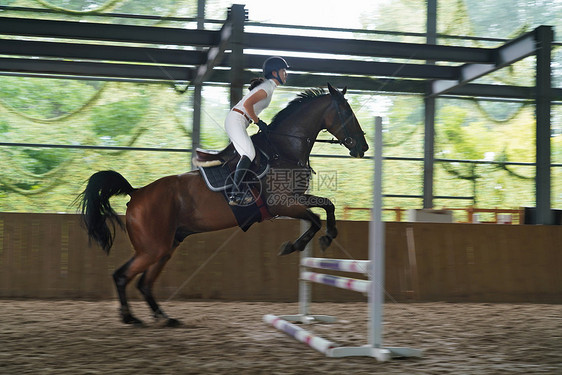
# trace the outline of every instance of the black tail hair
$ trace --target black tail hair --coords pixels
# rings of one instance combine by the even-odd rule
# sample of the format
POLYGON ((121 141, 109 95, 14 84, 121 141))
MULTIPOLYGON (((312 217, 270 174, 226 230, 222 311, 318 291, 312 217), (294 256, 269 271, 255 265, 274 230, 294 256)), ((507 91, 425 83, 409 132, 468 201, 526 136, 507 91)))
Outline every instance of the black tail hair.
POLYGON ((117 214, 110 205, 109 198, 115 195, 129 195, 135 190, 130 184, 122 175, 114 171, 108 170, 98 172, 92 175, 89 180, 85 189, 76 199, 78 203, 83 223, 87 230, 90 241, 93 240, 101 246, 104 251, 108 254, 113 244, 115 235, 115 222, 124 230, 125 228, 123 223, 117 214))

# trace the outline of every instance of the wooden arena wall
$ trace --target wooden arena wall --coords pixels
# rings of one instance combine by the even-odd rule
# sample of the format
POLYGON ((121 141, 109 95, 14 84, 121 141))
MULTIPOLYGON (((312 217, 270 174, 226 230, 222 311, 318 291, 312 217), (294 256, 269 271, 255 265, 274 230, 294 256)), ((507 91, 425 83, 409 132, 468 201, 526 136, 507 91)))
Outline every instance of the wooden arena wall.
MULTIPOLYGON (((546 226, 467 224, 407 223, 388 222, 386 226, 386 250, 385 279, 388 300, 401 301, 510 302, 562 303, 562 226, 546 226)), ((155 294, 162 301, 171 297, 176 300, 197 299, 257 301, 297 301, 298 287, 298 255, 276 256, 280 246, 284 241, 295 239, 300 232, 300 223, 294 220, 279 219, 253 226, 246 234, 237 228, 188 237, 177 250, 155 286, 155 294)), ((56 214, 0 213, 0 298, 60 298, 97 299, 116 298, 111 273, 132 255, 131 246, 125 233, 119 232, 109 257, 97 246, 89 247, 87 238, 77 215, 56 214)), ((314 256, 367 259, 368 222, 339 221, 339 235, 325 255, 321 254, 315 238, 314 256)), ((313 285, 313 301, 360 301, 366 299, 362 294, 321 285, 313 285)), ((133 298, 140 298, 139 294, 132 285, 128 293, 133 298)), ((343 275, 354 277, 358 274, 343 275)))

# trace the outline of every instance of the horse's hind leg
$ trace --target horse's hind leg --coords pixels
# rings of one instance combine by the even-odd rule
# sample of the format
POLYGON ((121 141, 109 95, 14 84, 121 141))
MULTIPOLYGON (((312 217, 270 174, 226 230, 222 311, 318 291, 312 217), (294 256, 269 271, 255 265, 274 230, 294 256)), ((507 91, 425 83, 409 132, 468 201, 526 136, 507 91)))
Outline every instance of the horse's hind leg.
POLYGON ((154 297, 152 291, 154 283, 171 256, 171 252, 161 258, 154 264, 149 267, 143 274, 139 280, 137 287, 144 297, 153 312, 155 319, 166 319, 166 325, 170 327, 174 327, 180 324, 178 320, 168 317, 159 306, 154 297))
POLYGON ((142 321, 133 316, 130 311, 126 294, 126 288, 128 284, 131 280, 137 273, 130 275, 130 269, 132 264, 136 262, 136 257, 133 257, 127 262, 114 272, 113 277, 116 287, 121 306, 120 308, 120 312, 123 322, 127 324, 142 325, 142 321))
POLYGON ((128 303, 126 293, 126 288, 130 281, 139 274, 144 272, 155 263, 157 262, 158 258, 154 256, 146 254, 140 255, 138 253, 126 263, 114 272, 113 277, 117 290, 121 306, 120 310, 123 323, 130 324, 141 325, 144 323, 132 315, 128 303))

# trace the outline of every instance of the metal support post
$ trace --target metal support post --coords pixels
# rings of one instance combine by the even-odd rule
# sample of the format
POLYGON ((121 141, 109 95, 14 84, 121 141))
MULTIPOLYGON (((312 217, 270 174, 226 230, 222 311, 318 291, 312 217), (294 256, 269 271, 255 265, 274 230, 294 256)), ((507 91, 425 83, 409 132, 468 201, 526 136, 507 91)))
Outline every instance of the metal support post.
POLYGON ((230 17, 232 24, 232 35, 230 41, 231 52, 230 57, 230 63, 231 67, 230 72, 230 103, 231 107, 237 104, 243 96, 243 80, 245 63, 244 62, 244 24, 246 17, 244 5, 234 4, 230 10, 230 17))
POLYGON ((201 124, 202 98, 202 86, 203 85, 199 84, 194 85, 193 99, 193 108, 192 129, 191 140, 192 138, 192 143, 191 147, 192 153, 191 152, 192 157, 190 162, 192 170, 196 168, 193 164, 193 159, 196 155, 196 149, 200 146, 201 124))
POLYGON ((551 26, 541 26, 536 29, 536 91, 535 95, 536 115, 536 224, 553 224, 553 216, 551 210, 551 115, 551 52, 553 37, 553 31, 551 26))
MULTIPOLYGON (((423 182, 423 208, 433 208, 433 192, 434 170, 434 164, 435 112, 436 98, 431 95, 432 88, 430 84, 426 90, 426 96, 424 99, 424 156, 423 182)), ((427 20, 426 24, 427 34, 426 44, 434 46, 437 42, 437 0, 427 0, 427 20)), ((434 61, 429 60, 425 63, 433 65, 434 61)))
MULTIPOLYGON (((192 170, 196 168, 193 164, 193 160, 196 155, 196 150, 200 145, 201 123, 202 99, 202 84, 198 83, 194 85, 193 102, 192 134, 191 138, 192 138, 191 150, 192 150, 190 162, 192 170)), ((198 0, 197 13, 197 30, 203 30, 204 28, 205 11, 206 0, 198 0)))
POLYGON ((433 208, 433 193, 434 171, 434 162, 435 126, 435 115, 436 97, 426 96, 424 99, 424 116, 425 120, 424 143, 424 158, 423 181, 423 207, 428 209, 433 208))

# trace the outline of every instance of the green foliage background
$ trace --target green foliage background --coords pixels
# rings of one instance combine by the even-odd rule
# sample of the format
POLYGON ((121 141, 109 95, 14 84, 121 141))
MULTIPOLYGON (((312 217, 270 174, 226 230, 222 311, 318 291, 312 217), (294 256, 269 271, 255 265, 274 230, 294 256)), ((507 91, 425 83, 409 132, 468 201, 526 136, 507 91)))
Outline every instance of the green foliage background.
MULTIPOLYGON (((0 77, 0 138, 2 142, 77 145, 126 146, 183 149, 191 147, 192 90, 182 94, 167 85, 9 77, 0 77)), ((182 173, 190 168, 190 152, 109 151, 56 148, 0 147, 0 211, 33 212, 74 212, 71 202, 83 188, 84 181, 97 170, 110 169, 118 170, 135 186, 141 186, 165 175, 182 173)), ((529 103, 512 103, 469 100, 437 99, 436 158, 499 161, 534 163, 534 107, 529 103)), ((534 205, 534 167, 498 164, 441 162, 435 168, 435 195, 473 197, 473 200, 436 199, 436 207, 464 207, 468 206, 514 208, 534 205)), ((541 24, 550 24, 562 31, 562 1, 508 1, 485 2, 470 0, 439 0, 438 32, 443 34, 485 36, 512 38, 541 24)), ((369 139, 373 133, 374 116, 384 116, 384 155, 388 157, 423 157, 423 98, 414 96, 352 93, 347 95, 369 139)), ((35 13, 32 17, 100 21, 98 14, 111 12, 168 16, 195 17, 197 1, 148 0, 0 0, 0 5, 31 7, 49 9, 55 13, 35 13)), ((336 204, 339 218, 343 218, 343 207, 370 207, 372 191, 372 161, 316 157, 310 162, 317 174, 313 176, 312 193, 332 198, 336 204)), ((415 32, 425 32, 425 1, 376 1, 362 12, 363 27, 369 29, 415 32)), ((221 125, 229 107, 227 87, 207 86, 203 91, 202 145, 207 148, 223 148, 229 141, 221 125)), ((384 165, 384 194, 422 195, 423 164, 419 161, 387 160, 384 165)), ((478 82, 533 85, 534 59, 527 59, 500 71, 478 82)), ((554 163, 562 163, 562 107, 553 105, 552 157, 554 163)), ((285 88, 279 89, 263 117, 269 120, 299 92, 285 88)), ((107 17, 102 21, 181 27, 193 27, 188 21, 146 20, 107 17)), ((230 2, 207 0, 206 18, 223 19, 230 2)), ((562 208, 562 168, 553 168, 553 206, 562 208)), ((421 208, 421 199, 385 198, 384 207, 421 208)), ((558 47, 554 52, 554 85, 559 88, 562 81, 562 50, 558 47)), ((474 46, 494 46, 498 43, 440 38, 440 43, 474 46)), ((347 154, 345 149, 333 145, 316 144, 314 154, 347 154)), ((418 36, 378 36, 372 38, 424 43, 418 36)), ((348 214, 349 219, 368 219, 367 210, 348 214)), ((126 198, 114 203, 116 210, 124 212, 126 198)), ((4 15, 22 15, 7 10, 4 15)), ((252 125, 250 133, 257 131, 252 125)))

